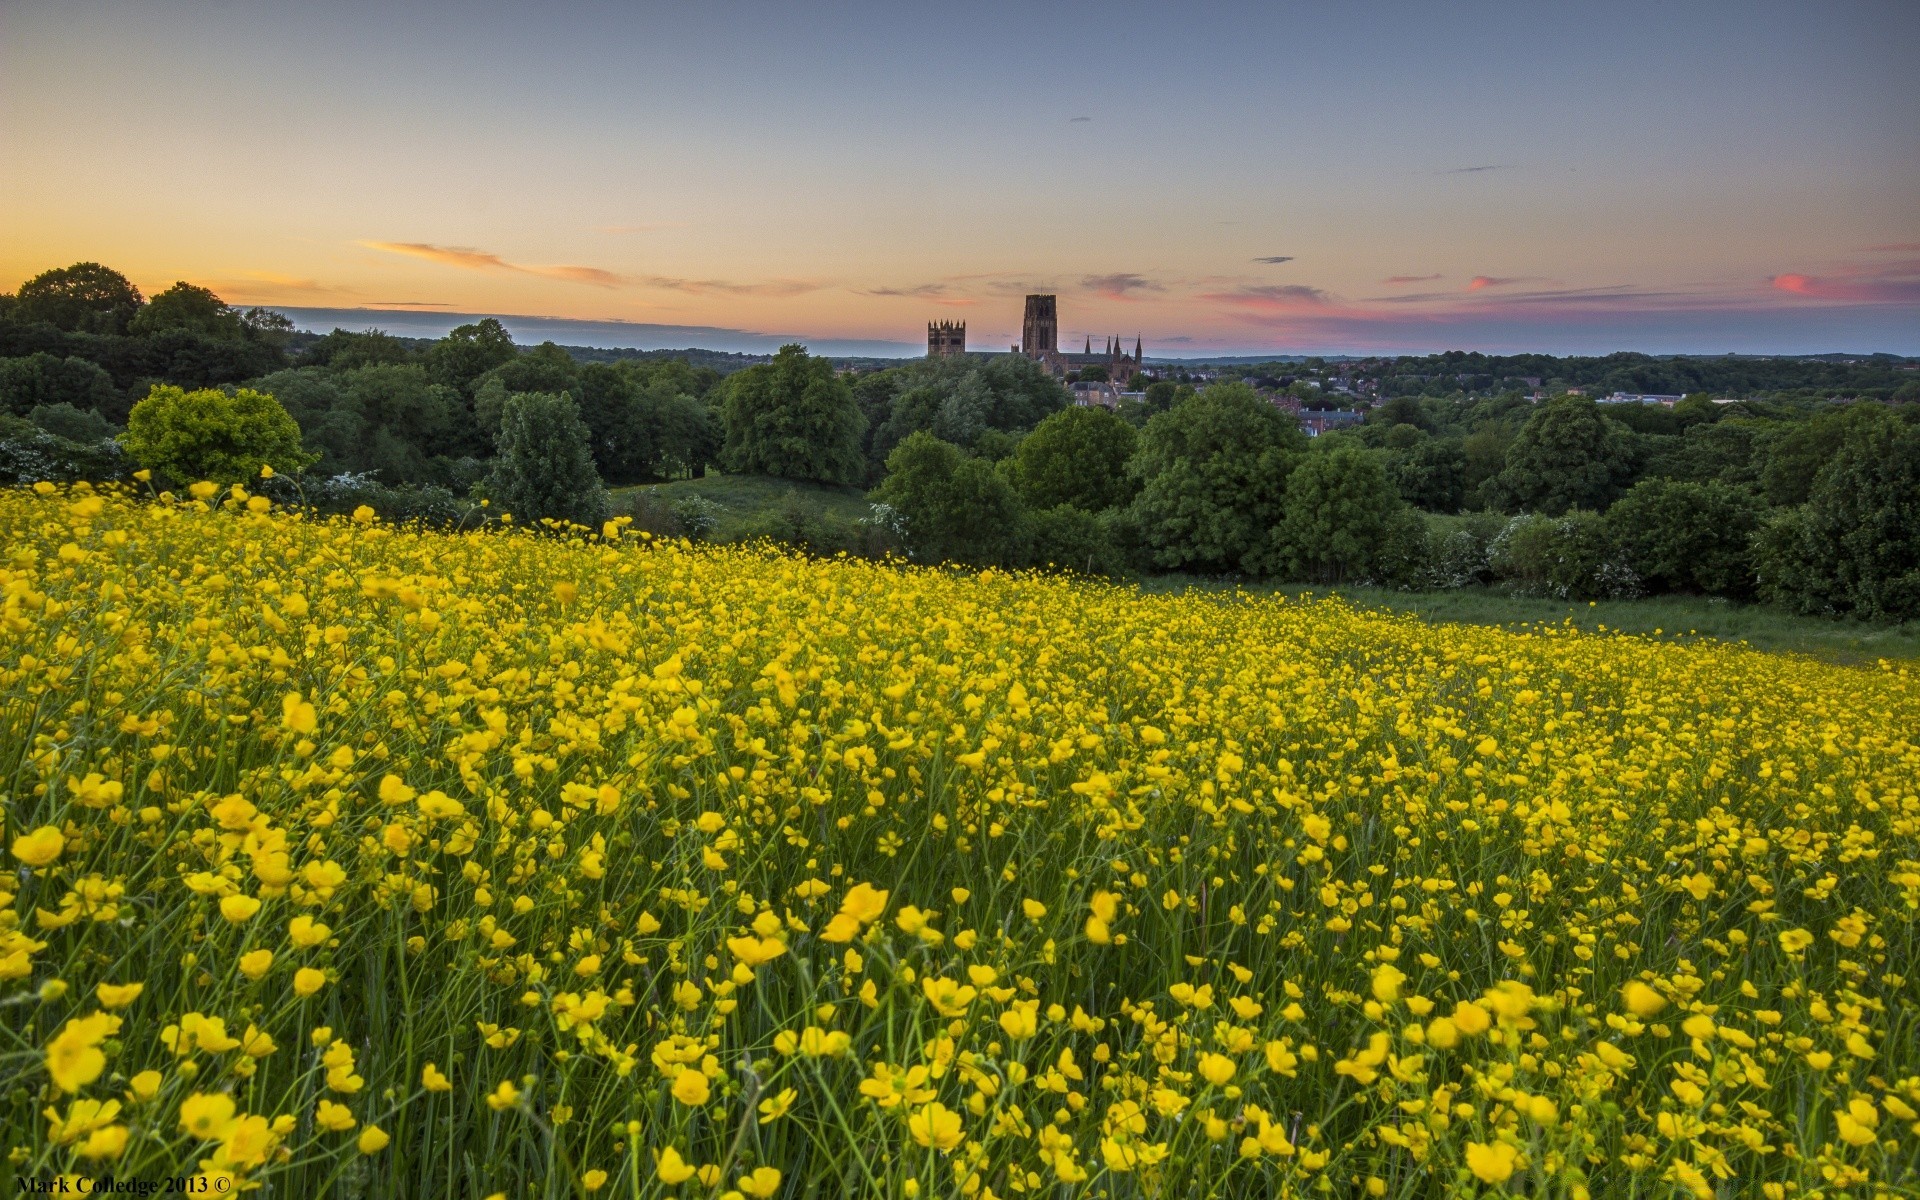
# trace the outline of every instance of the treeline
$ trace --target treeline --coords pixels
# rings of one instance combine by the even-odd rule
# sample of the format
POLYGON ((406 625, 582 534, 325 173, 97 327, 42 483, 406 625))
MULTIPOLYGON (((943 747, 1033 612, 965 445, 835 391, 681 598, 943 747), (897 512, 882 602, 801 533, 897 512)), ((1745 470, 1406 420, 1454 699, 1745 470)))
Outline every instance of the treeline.
POLYGON ((1403 395, 1436 398, 1539 389, 1555 394, 1577 388, 1598 396, 1614 393, 1791 399, 1870 399, 1896 403, 1920 400, 1920 382, 1913 359, 1885 354, 1865 356, 1658 356, 1623 352, 1603 356, 1487 355, 1476 352, 1452 351, 1433 355, 1334 360, 1317 359, 1233 365, 1220 372, 1226 377, 1264 380, 1314 375, 1373 380, 1380 399, 1403 395))

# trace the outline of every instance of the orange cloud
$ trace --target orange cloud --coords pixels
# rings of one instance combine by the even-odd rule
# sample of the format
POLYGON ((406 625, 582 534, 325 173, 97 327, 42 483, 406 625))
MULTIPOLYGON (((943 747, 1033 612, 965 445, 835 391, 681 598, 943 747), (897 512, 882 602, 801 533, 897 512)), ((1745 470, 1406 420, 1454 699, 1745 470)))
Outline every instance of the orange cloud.
POLYGON ((493 254, 466 247, 447 247, 424 243, 404 243, 368 241, 360 243, 364 247, 392 254, 422 258, 429 261, 470 270, 501 270, 518 271, 522 269, 493 254))
POLYGON ((1482 275, 1477 275, 1470 279, 1466 286, 1466 290, 1470 292, 1478 291, 1491 287, 1503 286, 1524 281, 1519 277, 1490 277, 1482 275))

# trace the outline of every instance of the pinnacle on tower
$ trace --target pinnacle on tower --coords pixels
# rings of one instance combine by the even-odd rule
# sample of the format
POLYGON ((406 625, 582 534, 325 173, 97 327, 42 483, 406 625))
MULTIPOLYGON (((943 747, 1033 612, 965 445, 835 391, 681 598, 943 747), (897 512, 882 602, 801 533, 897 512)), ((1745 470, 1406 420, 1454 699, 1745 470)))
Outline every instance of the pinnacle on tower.
POLYGON ((1136 344, 1133 356, 1134 361, 1137 366, 1143 363, 1143 359, 1141 337, 1137 332, 1136 339, 1136 344))
POLYGON ((1091 353, 1091 348, 1090 335, 1088 335, 1085 346, 1084 353, 1089 354, 1091 353))

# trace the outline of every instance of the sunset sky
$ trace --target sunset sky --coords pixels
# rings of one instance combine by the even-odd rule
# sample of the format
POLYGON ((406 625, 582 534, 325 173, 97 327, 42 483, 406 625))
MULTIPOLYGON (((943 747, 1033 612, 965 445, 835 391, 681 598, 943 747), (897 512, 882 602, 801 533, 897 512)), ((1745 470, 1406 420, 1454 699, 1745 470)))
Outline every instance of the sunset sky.
POLYGON ((1018 338, 1022 294, 1058 292, 1063 341, 1143 334, 1149 354, 1416 351, 1920 351, 1920 4, 1912 3, 1302 4, 556 4, 0 1, 0 291, 52 265, 101 260, 152 292, 186 278, 237 302, 299 309, 410 309, 414 314, 303 315, 303 323, 431 327, 431 313, 488 313, 596 322, 572 340, 745 348, 794 336, 823 349, 914 352, 930 319, 966 319, 972 348, 1001 349, 1018 338))

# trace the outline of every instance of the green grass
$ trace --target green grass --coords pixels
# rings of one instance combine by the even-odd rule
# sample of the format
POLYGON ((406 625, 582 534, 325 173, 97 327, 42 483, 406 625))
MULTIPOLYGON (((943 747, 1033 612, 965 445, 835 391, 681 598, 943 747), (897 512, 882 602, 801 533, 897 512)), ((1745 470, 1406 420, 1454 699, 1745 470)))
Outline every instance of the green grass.
POLYGON ((755 524, 756 518, 782 504, 789 493, 841 520, 852 522, 870 515, 870 504, 863 489, 753 475, 710 474, 705 477, 615 489, 611 492, 617 509, 626 497, 649 488, 667 502, 694 495, 720 505, 726 510, 713 534, 716 540, 729 540, 755 524))
MULTIPOLYGON (((1878 660, 1920 660, 1920 622, 1880 625, 1792 614, 1775 608, 1705 597, 1667 596, 1630 600, 1575 602, 1516 596, 1495 588, 1480 587, 1413 593, 1366 587, 1324 587, 1242 584, 1252 591, 1296 597, 1338 595, 1364 607, 1410 613, 1430 622, 1507 626, 1569 623, 1585 631, 1609 631, 1677 639, 1698 636, 1743 643, 1760 650, 1802 654, 1837 664, 1869 664, 1878 660)), ((1175 576, 1142 581, 1146 591, 1229 588, 1235 585, 1175 576)))

